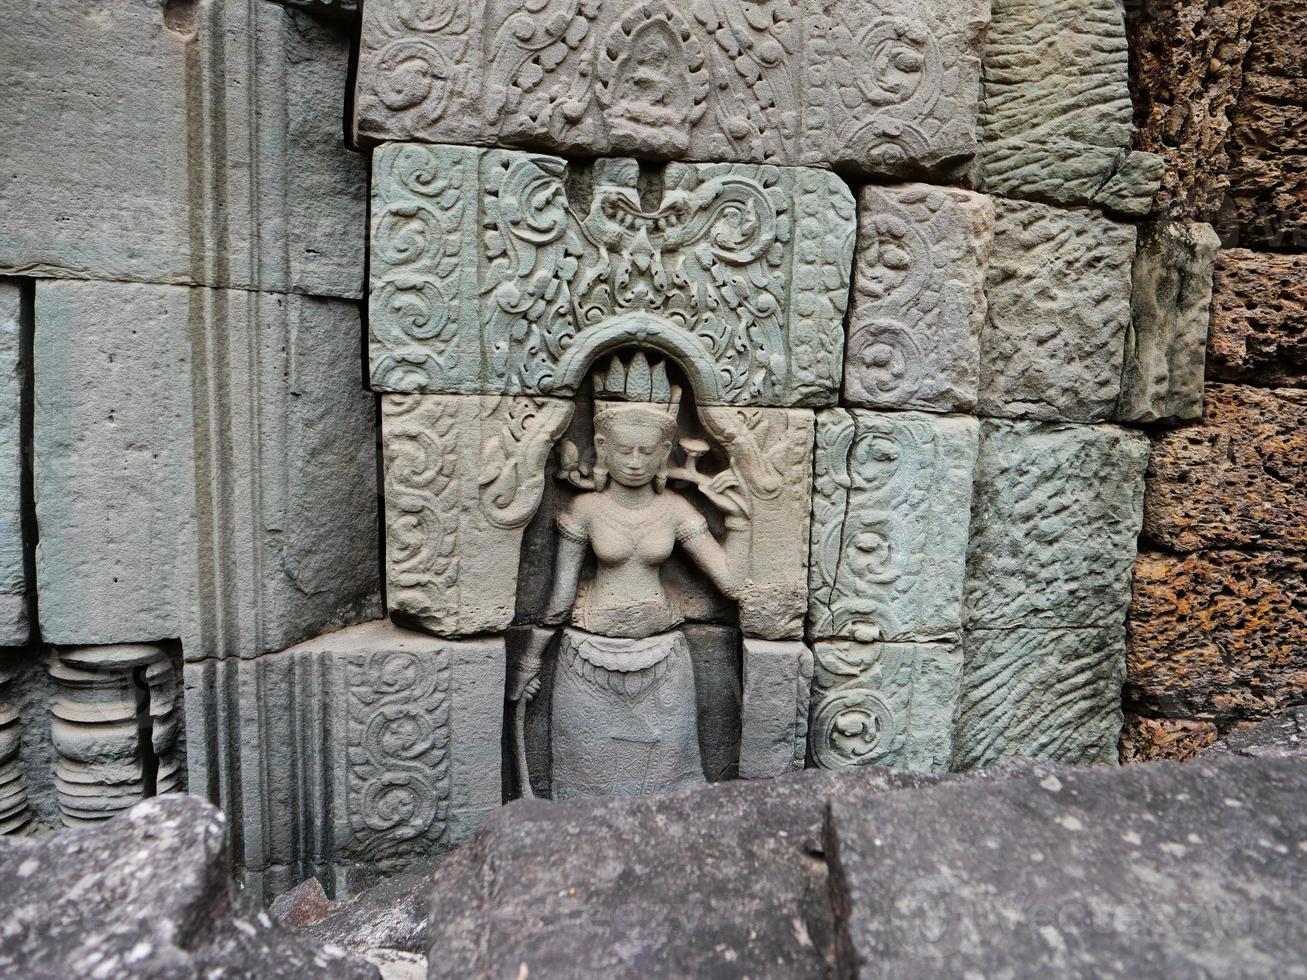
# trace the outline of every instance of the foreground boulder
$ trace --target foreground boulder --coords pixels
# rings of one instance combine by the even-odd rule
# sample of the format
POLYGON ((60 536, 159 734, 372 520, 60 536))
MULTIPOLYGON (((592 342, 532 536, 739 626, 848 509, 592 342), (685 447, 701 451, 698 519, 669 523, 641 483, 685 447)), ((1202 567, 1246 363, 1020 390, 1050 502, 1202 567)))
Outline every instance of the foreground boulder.
POLYGON ((1300 758, 1217 756, 1184 765, 1164 763, 1085 769, 1015 760, 974 773, 932 778, 881 770, 807 771, 768 781, 728 783, 653 799, 514 803, 491 818, 479 834, 435 869, 431 891, 429 977, 553 978, 954 976, 1027 977, 1307 976, 1307 767, 1300 758))
POLYGON ((293 936, 232 892, 224 840, 224 818, 217 809, 195 797, 177 794, 145 800, 121 816, 95 828, 66 831, 46 840, 0 839, 0 963, 0 976, 30 978, 185 978, 189 977, 256 978, 376 978, 378 970, 342 949, 293 936))

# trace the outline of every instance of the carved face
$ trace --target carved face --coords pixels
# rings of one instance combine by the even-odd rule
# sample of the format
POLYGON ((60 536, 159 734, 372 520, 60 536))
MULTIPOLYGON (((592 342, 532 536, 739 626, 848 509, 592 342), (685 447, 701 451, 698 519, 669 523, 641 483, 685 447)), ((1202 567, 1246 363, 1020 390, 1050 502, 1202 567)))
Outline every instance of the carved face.
POLYGON ((651 483, 668 460, 673 445, 659 426, 631 418, 617 418, 608 426, 607 436, 596 432, 594 441, 597 457, 612 479, 627 487, 639 487, 651 483))

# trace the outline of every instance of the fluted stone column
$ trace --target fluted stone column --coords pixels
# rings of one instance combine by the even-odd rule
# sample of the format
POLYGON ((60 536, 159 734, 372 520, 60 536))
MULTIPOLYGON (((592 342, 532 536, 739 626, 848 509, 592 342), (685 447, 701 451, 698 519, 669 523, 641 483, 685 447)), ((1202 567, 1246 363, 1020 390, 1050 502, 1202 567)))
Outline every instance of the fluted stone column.
POLYGON ((21 754, 22 723, 11 685, 16 673, 12 668, 0 669, 0 835, 19 835, 27 833, 30 826, 31 814, 28 805, 27 789, 21 754))

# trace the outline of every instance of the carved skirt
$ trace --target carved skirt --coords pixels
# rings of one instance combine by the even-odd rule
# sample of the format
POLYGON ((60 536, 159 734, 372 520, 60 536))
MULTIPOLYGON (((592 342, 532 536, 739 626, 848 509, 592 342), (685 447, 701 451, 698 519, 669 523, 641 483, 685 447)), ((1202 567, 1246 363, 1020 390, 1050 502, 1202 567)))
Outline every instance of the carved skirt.
POLYGON ((642 639, 611 639, 568 627, 563 631, 553 689, 551 712, 552 798, 638 796, 705 782, 698 741, 694 674, 686 638, 680 629, 642 639))

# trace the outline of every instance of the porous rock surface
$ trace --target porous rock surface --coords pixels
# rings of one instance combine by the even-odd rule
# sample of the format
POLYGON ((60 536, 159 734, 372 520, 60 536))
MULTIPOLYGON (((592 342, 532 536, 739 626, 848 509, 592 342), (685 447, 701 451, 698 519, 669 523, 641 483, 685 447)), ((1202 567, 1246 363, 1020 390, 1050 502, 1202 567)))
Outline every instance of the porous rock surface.
POLYGON ((146 800, 124 815, 94 829, 68 831, 43 841, 8 839, 0 840, 0 879, 7 883, 0 897, 0 975, 31 978, 213 977, 236 978, 372 978, 379 973, 344 949, 294 937, 231 892, 222 813, 195 797, 172 795, 146 800))
POLYGON ((1159 552, 1141 552, 1134 574, 1134 599, 1130 613, 1125 698, 1142 713, 1212 720, 1226 725, 1240 719, 1263 718, 1307 698, 1307 558, 1281 551, 1253 552, 1230 549, 1178 556, 1159 552))
POLYGON ((1153 441, 1144 509, 1144 535, 1170 549, 1187 552, 1205 548, 1248 547, 1307 550, 1307 392, 1294 389, 1265 390, 1235 385, 1211 384, 1206 387, 1204 416, 1201 423, 1168 432, 1153 441))
POLYGON ((1307 386, 1307 255, 1252 252, 1245 249, 1227 249, 1217 253, 1213 276, 1213 295, 1207 347, 1207 372, 1213 379, 1299 387, 1307 386))

